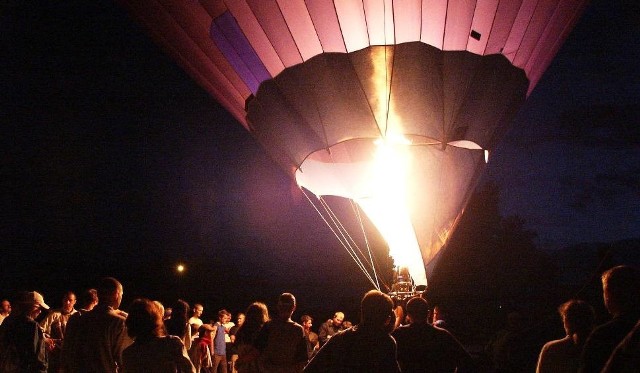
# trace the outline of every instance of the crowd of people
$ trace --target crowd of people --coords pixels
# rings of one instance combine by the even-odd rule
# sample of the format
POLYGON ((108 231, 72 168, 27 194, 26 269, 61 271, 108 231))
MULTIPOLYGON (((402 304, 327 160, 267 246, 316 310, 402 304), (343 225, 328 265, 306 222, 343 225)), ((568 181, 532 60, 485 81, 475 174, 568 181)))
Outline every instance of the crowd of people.
MULTIPOLYGON (((101 280, 96 289, 88 289, 77 297, 72 291, 65 292, 60 309, 51 309, 41 294, 35 291, 21 292, 13 299, 0 302, 0 372, 196 372, 200 373, 289 372, 469 372, 481 370, 477 362, 452 333, 439 326, 428 301, 420 295, 400 304, 380 291, 372 290, 363 295, 360 306, 360 321, 352 326, 340 311, 321 324, 317 334, 312 331, 313 319, 310 315, 301 315, 299 324, 291 319, 297 306, 295 296, 289 292, 281 294, 271 312, 264 303, 254 302, 232 322, 232 314, 224 309, 217 311, 217 319, 205 323, 201 318, 205 307, 196 303, 191 307, 183 299, 169 305, 145 298, 135 299, 125 312, 120 309, 124 286, 116 279, 109 277, 101 280)), ((604 304, 613 318, 603 325, 594 326, 595 315, 593 307, 582 300, 572 299, 562 304, 558 310, 566 334, 564 338, 547 342, 539 353, 536 372, 637 372, 640 366, 640 272, 632 266, 616 266, 601 276, 604 304)), ((510 365, 509 347, 519 342, 508 332, 497 336, 504 356, 495 355, 493 372, 524 372, 523 366, 510 365)))

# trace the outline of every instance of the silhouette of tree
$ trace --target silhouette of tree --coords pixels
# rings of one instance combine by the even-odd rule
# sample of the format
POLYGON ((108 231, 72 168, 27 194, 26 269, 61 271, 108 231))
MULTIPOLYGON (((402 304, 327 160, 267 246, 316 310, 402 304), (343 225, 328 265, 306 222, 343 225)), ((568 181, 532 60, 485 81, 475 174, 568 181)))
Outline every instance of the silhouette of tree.
POLYGON ((472 197, 460 222, 441 258, 430 281, 427 296, 431 304, 446 305, 449 317, 448 324, 461 338, 488 337, 500 326, 507 312, 517 309, 529 321, 538 321, 541 317, 554 312, 558 301, 556 294, 557 282, 557 271, 547 254, 537 248, 534 241, 536 233, 526 228, 524 220, 517 216, 502 217, 499 212, 499 188, 494 184, 488 183, 479 188, 472 197))

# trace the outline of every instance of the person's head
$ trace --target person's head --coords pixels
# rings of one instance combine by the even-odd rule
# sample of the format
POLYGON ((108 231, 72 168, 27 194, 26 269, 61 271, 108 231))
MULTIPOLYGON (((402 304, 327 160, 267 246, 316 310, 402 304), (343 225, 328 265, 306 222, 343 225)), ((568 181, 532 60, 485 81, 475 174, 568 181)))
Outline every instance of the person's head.
POLYGON ((283 293, 279 296, 277 304, 278 316, 281 318, 290 318, 296 308, 296 299, 294 295, 290 293, 283 293))
POLYGON ((76 303, 76 294, 71 291, 67 291, 64 295, 62 299, 62 309, 63 313, 70 313, 73 309, 76 303))
POLYGON ((240 326, 244 323, 245 319, 245 314, 243 313, 238 313, 237 316, 237 325, 240 326))
MULTIPOLYGON (((177 319, 185 323, 188 321, 189 305, 187 302, 179 298, 175 303, 173 303, 171 308, 171 312, 170 317, 177 319)), ((166 309, 165 311, 165 317, 166 315, 166 309)))
POLYGON ((128 335, 133 339, 137 339, 142 340, 165 335, 165 332, 163 320, 163 309, 159 306, 159 302, 155 302, 145 298, 140 298, 135 300, 134 300, 129 310, 128 316, 125 322, 128 335))
POLYGON ((406 305, 406 312, 409 319, 411 323, 427 323, 429 315, 429 307, 428 303, 424 298, 416 297, 409 300, 406 305))
POLYGON ((250 323, 256 323, 261 325, 265 323, 270 320, 269 312, 267 307, 264 303, 260 302, 255 302, 249 305, 245 313, 245 324, 250 323))
POLYGON ((113 307, 112 308, 117 310, 121 303, 123 294, 123 287, 121 283, 116 279, 112 277, 106 277, 101 280, 98 287, 98 297, 102 305, 113 307))
POLYGON ((155 300, 153 301, 152 301, 159 309, 161 313, 161 314, 163 317, 165 312, 165 308, 164 306, 160 301, 155 300))
POLYGON ((570 300, 559 306, 558 311, 562 319, 564 328, 567 335, 579 334, 584 335, 590 332, 593 327, 595 319, 595 313, 593 307, 584 301, 578 300, 570 300))
POLYGON ((7 316, 11 313, 11 306, 10 302, 6 299, 3 299, 0 303, 0 315, 7 316))
POLYGON ((218 313, 218 321, 223 324, 229 321, 231 316, 229 312, 225 309, 221 309, 218 313))
POLYGON ((343 312, 337 311, 339 312, 335 312, 331 320, 333 325, 336 327, 341 327, 343 323, 345 317, 343 312))
POLYGON ((192 309, 193 314, 192 316, 196 318, 200 318, 202 316, 204 308, 203 307, 201 304, 196 303, 195 305, 194 303, 193 311, 192 309))
POLYGON ((602 282, 604 303, 609 313, 615 316, 626 313, 631 312, 640 308, 640 276, 640 272, 635 268, 630 266, 622 265, 610 269, 603 273, 601 278, 602 282))
POLYGON ((245 312, 245 319, 243 324, 238 330, 236 334, 236 343, 252 343, 264 324, 270 320, 267 306, 263 303, 259 302, 254 302, 248 306, 245 312))
POLYGON ((85 310, 89 311, 93 309, 97 305, 99 300, 98 293, 96 289, 88 289, 81 293, 79 297, 80 307, 85 310))
POLYGON ((371 290, 365 294, 361 302, 361 320, 362 324, 372 327, 386 329, 389 325, 395 323, 395 315, 393 311, 393 301, 389 296, 377 290, 371 290))
POLYGON ((171 307, 166 307, 164 311, 163 319, 166 320, 167 320, 171 319, 173 312, 173 308, 171 307))
POLYGON ((311 316, 304 314, 306 315, 301 316, 301 324, 305 330, 310 330, 313 324, 313 319, 311 316))
POLYGON ((15 311, 17 315, 27 316, 32 319, 36 319, 44 309, 48 310, 50 307, 44 302, 44 298, 40 293, 33 291, 29 292, 20 292, 14 302, 16 309, 15 311))

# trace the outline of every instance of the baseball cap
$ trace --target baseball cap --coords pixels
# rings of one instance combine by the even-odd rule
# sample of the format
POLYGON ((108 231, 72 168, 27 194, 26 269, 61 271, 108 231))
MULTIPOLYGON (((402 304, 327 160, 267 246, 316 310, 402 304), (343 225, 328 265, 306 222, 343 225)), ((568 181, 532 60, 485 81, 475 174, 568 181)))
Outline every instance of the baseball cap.
POLYGON ((31 305, 36 305, 41 307, 45 309, 51 309, 44 301, 43 296, 39 293, 35 291, 30 291, 32 292, 27 292, 21 293, 16 301, 18 303, 26 304, 31 305))

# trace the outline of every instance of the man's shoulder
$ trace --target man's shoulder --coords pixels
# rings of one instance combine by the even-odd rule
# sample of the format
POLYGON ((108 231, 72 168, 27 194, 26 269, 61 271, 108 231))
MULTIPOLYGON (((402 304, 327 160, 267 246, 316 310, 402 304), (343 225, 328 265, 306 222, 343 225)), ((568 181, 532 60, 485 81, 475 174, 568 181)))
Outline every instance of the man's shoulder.
POLYGON ((124 323, 126 319, 122 312, 120 312, 111 308, 102 308, 96 309, 84 314, 77 319, 84 324, 103 323, 124 323))
POLYGON ((568 336, 561 339, 553 340, 549 341, 545 343, 542 349, 545 351, 550 352, 554 352, 565 349, 573 344, 570 337, 569 338, 568 336))

